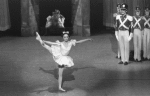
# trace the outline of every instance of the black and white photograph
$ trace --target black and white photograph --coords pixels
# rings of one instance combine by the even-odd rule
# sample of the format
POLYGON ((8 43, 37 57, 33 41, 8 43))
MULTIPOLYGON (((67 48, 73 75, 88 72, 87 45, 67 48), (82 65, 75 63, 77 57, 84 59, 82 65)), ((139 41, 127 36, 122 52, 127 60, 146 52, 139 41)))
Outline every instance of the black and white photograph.
POLYGON ((150 0, 0 0, 0 96, 150 96, 150 22, 150 0))

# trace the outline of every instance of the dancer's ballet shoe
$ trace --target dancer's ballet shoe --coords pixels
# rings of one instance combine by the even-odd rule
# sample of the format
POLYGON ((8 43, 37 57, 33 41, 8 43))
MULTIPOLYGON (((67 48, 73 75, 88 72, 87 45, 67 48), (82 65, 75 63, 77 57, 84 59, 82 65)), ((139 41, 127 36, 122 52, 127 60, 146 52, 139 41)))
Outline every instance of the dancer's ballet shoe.
POLYGON ((59 88, 60 91, 66 92, 67 91, 62 88, 59 88))

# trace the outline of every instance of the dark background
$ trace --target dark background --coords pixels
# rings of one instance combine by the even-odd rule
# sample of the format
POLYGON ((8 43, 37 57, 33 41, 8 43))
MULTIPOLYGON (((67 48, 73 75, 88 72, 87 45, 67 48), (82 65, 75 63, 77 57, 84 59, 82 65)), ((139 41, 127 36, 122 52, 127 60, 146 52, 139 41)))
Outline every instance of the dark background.
POLYGON ((91 31, 91 35, 96 35, 101 33, 104 31, 102 31, 105 27, 103 25, 103 0, 90 0, 90 23, 91 31))
MULTIPOLYGON (((73 25, 72 22, 72 1, 70 0, 39 0, 39 28, 45 28, 46 18, 48 15, 52 15, 52 12, 56 9, 60 10, 61 14, 66 18, 65 23, 65 27, 71 27, 71 29, 73 25)), ((8 30, 4 32, 0 32, 4 34, 2 35, 11 36, 21 36, 21 3, 20 1, 22 0, 8 0, 10 13, 11 28, 8 30)), ((100 33, 102 32, 100 31, 104 28, 103 25, 103 0, 90 0, 90 18, 91 34, 94 35, 100 33)))
POLYGON ((40 24, 41 27, 45 27, 46 21, 46 19, 48 15, 52 15, 52 11, 53 13, 55 10, 56 9, 60 10, 60 12, 66 19, 65 18, 65 22, 64 26, 71 27, 72 27, 71 18, 72 20, 71 16, 72 18, 72 5, 71 0, 40 0, 39 5, 39 10, 40 8, 39 12, 40 24))

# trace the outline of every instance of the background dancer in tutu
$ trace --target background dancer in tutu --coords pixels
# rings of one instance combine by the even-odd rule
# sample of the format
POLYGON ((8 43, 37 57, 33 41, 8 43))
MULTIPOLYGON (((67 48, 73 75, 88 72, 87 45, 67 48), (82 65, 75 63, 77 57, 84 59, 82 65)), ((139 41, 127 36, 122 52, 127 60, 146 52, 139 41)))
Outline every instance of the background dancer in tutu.
POLYGON ((40 35, 36 32, 36 40, 38 40, 44 48, 46 48, 53 56, 54 61, 58 64, 59 71, 58 74, 59 75, 58 80, 58 84, 59 90, 64 91, 65 91, 62 87, 62 76, 64 68, 74 66, 73 59, 69 56, 68 55, 70 51, 72 46, 74 46, 78 43, 82 43, 86 41, 90 41, 93 39, 86 39, 78 41, 74 40, 69 40, 69 31, 64 31, 62 35, 63 39, 63 41, 61 42, 57 40, 56 42, 46 41, 41 39, 40 35))

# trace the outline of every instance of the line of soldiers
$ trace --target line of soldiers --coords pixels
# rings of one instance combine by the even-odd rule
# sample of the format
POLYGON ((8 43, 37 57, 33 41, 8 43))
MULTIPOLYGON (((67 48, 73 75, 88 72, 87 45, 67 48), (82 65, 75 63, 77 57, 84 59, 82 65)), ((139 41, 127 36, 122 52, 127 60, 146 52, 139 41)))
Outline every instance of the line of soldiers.
POLYGON ((143 16, 141 16, 141 11, 140 7, 136 7, 135 10, 135 15, 133 16, 131 16, 127 14, 128 10, 128 5, 124 3, 120 4, 117 4, 117 13, 116 13, 113 15, 115 23, 115 35, 118 42, 118 53, 117 58, 119 58, 122 60, 117 64, 121 64, 128 65, 129 61, 129 44, 132 38, 133 38, 134 50, 134 60, 137 62, 141 62, 143 57, 144 59, 145 60, 150 60, 150 17, 149 15, 150 11, 149 7, 145 7, 145 15, 143 16), (141 52, 143 46, 143 56, 142 58, 141 56, 141 52))

